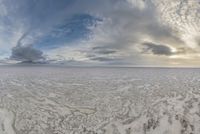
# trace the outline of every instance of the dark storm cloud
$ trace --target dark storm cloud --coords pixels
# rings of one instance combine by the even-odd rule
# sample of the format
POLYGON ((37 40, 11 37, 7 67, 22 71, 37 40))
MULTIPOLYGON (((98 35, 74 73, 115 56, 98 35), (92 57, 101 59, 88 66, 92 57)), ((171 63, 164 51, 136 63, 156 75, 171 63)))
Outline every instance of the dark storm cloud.
POLYGON ((12 55, 11 53, 10 59, 23 62, 33 62, 38 61, 42 59, 44 59, 43 54, 43 52, 37 49, 33 48, 33 45, 25 44, 23 44, 23 40, 28 36, 29 32, 30 31, 26 32, 25 32, 18 41, 16 46, 12 48, 12 55))
POLYGON ((34 46, 30 45, 27 45, 29 46, 17 46, 12 49, 12 54, 10 58, 14 60, 20 61, 25 62, 23 61, 28 61, 33 62, 38 61, 42 59, 44 59, 43 54, 43 52, 32 47, 34 46))
POLYGON ((146 42, 142 44, 146 47, 144 48, 143 49, 143 53, 149 53, 150 52, 155 55, 164 55, 169 56, 174 54, 171 49, 171 48, 165 45, 155 44, 150 42, 146 42))

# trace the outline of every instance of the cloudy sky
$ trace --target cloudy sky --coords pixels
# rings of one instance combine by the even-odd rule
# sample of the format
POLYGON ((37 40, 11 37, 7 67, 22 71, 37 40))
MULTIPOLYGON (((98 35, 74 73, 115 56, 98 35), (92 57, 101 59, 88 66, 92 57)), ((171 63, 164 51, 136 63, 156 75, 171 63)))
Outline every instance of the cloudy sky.
POLYGON ((51 64, 84 65, 94 66, 98 65, 113 66, 200 66, 200 0, 0 0, 0 64, 24 62, 42 62, 51 64))

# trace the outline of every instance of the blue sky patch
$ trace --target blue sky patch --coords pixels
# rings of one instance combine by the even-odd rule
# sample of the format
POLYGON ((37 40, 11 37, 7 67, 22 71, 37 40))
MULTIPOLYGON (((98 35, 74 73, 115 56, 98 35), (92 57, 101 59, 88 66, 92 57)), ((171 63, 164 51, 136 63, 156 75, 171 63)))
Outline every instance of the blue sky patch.
POLYGON ((49 34, 44 37, 43 37, 37 42, 36 47, 42 49, 51 49, 59 47, 63 45, 64 44, 70 43, 74 41, 87 38, 91 31, 90 31, 89 27, 92 26, 96 26, 97 22, 97 21, 101 21, 101 19, 95 17, 88 14, 78 14, 80 15, 75 15, 73 16, 69 19, 65 20, 65 23, 62 25, 57 26, 53 28, 53 29, 49 34))

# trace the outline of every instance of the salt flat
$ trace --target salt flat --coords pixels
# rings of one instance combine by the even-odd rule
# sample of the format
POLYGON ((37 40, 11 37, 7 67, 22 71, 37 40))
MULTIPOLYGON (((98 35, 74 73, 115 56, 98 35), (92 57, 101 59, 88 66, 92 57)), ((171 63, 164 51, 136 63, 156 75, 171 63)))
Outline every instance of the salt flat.
POLYGON ((200 69, 144 68, 76 68, 37 66, 25 67, 27 66, 6 66, 0 68, 0 133, 3 134, 199 134, 200 130, 200 69))

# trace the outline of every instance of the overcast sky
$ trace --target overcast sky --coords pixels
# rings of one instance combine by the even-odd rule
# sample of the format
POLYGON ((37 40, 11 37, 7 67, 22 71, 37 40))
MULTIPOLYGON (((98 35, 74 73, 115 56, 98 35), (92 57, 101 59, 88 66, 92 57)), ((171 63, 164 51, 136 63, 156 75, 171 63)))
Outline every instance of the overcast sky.
POLYGON ((51 64, 82 65, 131 66, 200 66, 200 0, 0 0, 0 64, 8 63, 29 62, 43 62, 51 64))

